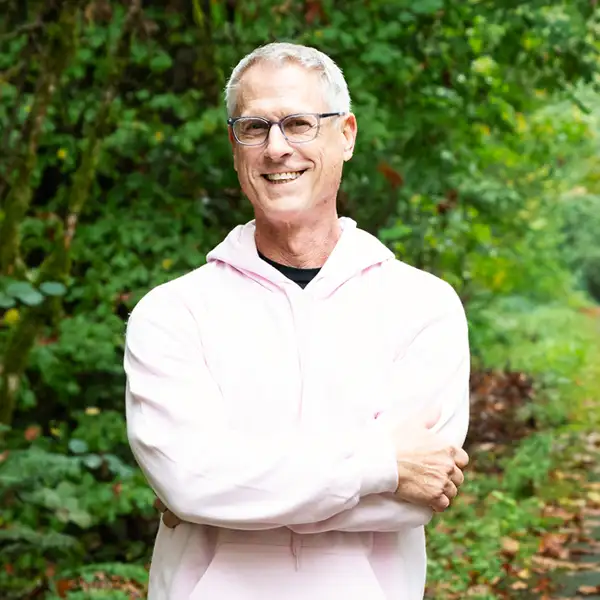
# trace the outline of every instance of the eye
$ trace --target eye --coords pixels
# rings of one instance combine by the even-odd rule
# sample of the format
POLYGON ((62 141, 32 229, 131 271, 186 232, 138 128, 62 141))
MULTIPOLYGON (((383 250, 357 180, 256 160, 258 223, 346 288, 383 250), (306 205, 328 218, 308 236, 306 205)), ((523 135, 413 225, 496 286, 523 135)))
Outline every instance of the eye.
POLYGON ((314 121, 306 117, 294 117, 285 122, 285 129, 291 132, 296 133, 303 133, 308 131, 315 126, 314 121))
POLYGON ((267 125, 264 121, 256 119, 250 119, 242 121, 237 121, 241 132, 245 134, 262 133, 267 129, 267 125))
POLYGON ((305 126, 309 127, 311 125, 308 121, 304 119, 299 118, 297 119, 292 120, 292 125, 296 127, 300 127, 305 126))

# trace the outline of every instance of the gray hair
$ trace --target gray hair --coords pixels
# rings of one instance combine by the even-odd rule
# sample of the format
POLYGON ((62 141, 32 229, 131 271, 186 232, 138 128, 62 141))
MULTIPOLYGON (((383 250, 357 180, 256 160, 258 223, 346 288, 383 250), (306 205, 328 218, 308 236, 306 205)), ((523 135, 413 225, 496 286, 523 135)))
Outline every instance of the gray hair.
POLYGON ((276 42, 259 47, 242 59, 233 70, 225 88, 225 98, 228 117, 232 117, 237 109, 237 94, 241 77, 250 67, 261 61, 282 65, 290 61, 308 69, 320 72, 325 98, 331 112, 351 112, 351 100, 347 84, 341 70, 331 58, 322 52, 314 48, 297 44, 276 42))

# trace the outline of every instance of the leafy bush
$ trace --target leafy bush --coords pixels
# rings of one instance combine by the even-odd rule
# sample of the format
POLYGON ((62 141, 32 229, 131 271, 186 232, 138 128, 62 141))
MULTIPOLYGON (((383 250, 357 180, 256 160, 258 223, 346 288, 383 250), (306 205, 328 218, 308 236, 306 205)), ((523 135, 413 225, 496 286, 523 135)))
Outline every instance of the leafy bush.
POLYGON ((590 293, 596 300, 600 301, 600 253, 587 257, 584 263, 583 272, 585 284, 590 293))

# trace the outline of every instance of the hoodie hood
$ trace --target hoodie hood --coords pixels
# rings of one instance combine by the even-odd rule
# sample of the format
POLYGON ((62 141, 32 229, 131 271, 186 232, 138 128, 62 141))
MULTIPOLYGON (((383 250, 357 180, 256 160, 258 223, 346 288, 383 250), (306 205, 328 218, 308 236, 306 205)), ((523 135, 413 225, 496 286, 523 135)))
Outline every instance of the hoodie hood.
MULTIPOLYGON (((341 217, 339 220, 342 231, 341 237, 319 273, 306 289, 319 296, 324 297, 329 295, 342 285, 365 270, 395 258, 393 253, 374 236, 358 228, 355 221, 347 217, 341 217)), ((255 221, 253 220, 245 224, 236 226, 220 244, 207 254, 207 263, 218 262, 225 263, 268 288, 283 288, 290 285, 296 285, 274 267, 262 260, 258 254, 255 241, 255 221)))

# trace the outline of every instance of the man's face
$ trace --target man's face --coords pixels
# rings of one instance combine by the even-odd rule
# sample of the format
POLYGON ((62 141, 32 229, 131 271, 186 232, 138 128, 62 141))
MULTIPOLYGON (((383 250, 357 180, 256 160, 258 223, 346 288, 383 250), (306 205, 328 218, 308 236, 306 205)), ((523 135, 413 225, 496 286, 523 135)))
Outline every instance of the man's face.
MULTIPOLYGON (((229 134, 233 146, 234 164, 242 189, 254 207, 257 216, 262 215, 272 221, 289 222, 335 205, 344 162, 352 157, 356 134, 356 121, 354 115, 322 118, 319 133, 314 140, 298 144, 287 142, 279 127, 272 126, 265 144, 257 146, 245 146, 240 144, 229 134), (270 181, 268 175, 277 173, 301 173, 298 178, 270 181)), ((282 66, 259 62, 242 75, 238 95, 238 116, 258 116, 275 122, 290 114, 332 112, 336 107, 328 106, 323 95, 319 74, 292 63, 282 66)))

